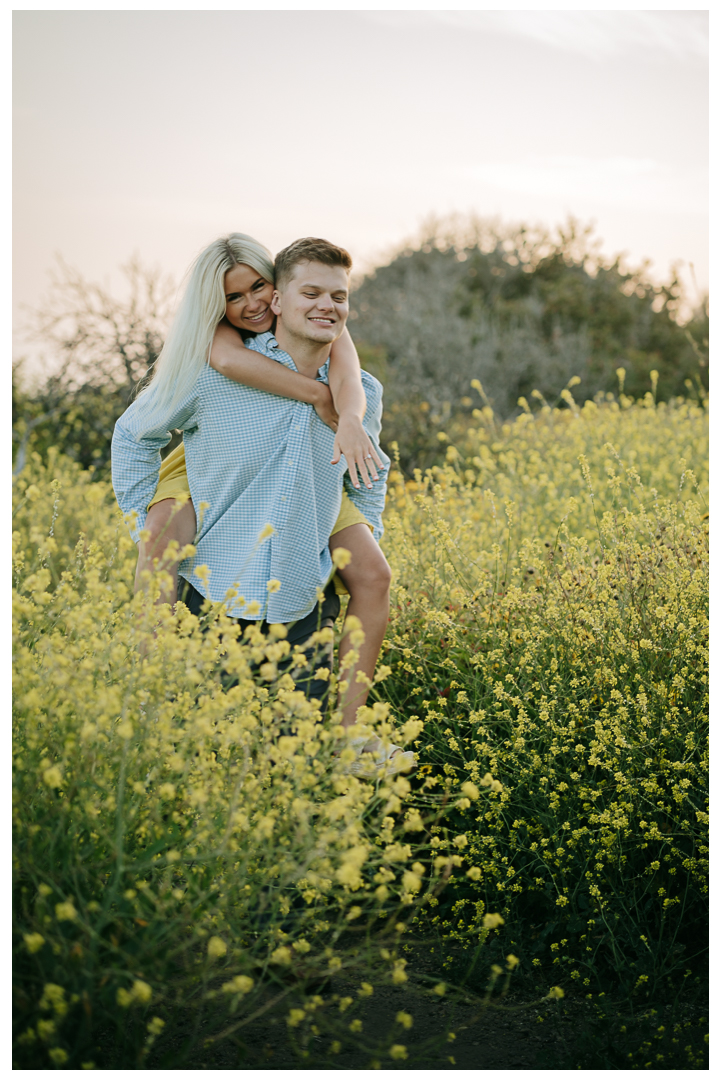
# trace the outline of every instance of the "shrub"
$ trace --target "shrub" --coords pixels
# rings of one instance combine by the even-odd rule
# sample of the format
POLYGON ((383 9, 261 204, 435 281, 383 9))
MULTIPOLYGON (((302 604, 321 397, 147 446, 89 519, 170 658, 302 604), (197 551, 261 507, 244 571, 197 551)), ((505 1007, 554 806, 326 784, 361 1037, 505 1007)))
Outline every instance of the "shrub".
POLYGON ((664 400, 686 393, 686 380, 707 390, 708 311, 704 300, 687 323, 679 321, 683 297, 677 277, 661 287, 649 282, 645 266, 634 272, 600 256, 587 230, 571 221, 554 235, 527 229, 499 229, 477 221, 429 225, 416 244, 403 249, 392 261, 367 275, 353 294, 350 328, 364 358, 372 350, 384 373, 386 407, 385 436, 403 446, 403 466, 408 472, 437 462, 428 458, 427 419, 438 417, 443 424, 466 409, 465 396, 472 378, 481 380, 497 414, 505 418, 516 412, 518 399, 537 389, 553 402, 571 376, 580 376, 583 399, 613 388, 617 366, 625 368, 627 394, 642 396, 654 369, 658 374, 659 397, 664 400))

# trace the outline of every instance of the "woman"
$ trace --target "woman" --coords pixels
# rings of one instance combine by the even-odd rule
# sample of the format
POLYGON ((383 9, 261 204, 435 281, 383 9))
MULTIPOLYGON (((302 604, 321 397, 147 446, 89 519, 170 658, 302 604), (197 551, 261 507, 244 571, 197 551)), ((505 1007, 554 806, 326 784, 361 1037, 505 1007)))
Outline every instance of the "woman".
MULTIPOLYGON (((197 259, 187 294, 159 360, 155 376, 145 394, 165 393, 181 399, 199 375, 206 358, 222 375, 260 390, 312 404, 322 420, 337 431, 332 461, 337 462, 344 453, 352 483, 358 488, 360 481, 371 487, 367 466, 375 480, 383 462, 362 424, 365 402, 357 354, 347 331, 333 345, 328 371, 329 387, 243 347, 242 337, 272 329, 273 263, 268 251, 247 235, 234 233, 211 244, 197 259), (214 311, 199 303, 200 287, 195 288, 199 302, 192 304, 193 281, 212 284, 214 311)), ((347 614, 359 618, 365 635, 345 698, 342 723, 347 727, 354 723, 358 707, 365 703, 388 619, 390 569, 363 515, 343 492, 342 508, 329 543, 330 549, 343 548, 350 552, 350 562, 338 572, 350 595, 347 614)), ((136 590, 149 578, 145 571, 158 568, 171 571, 173 589, 160 600, 173 603, 177 596, 177 551, 195 539, 197 524, 189 490, 182 445, 164 461, 157 490, 148 510, 136 573, 136 590)), ((383 755, 392 769, 412 767, 415 757, 394 746, 383 755)), ((350 649, 349 635, 343 636, 339 652, 341 661, 350 649)), ((357 762, 353 771, 365 772, 364 763, 357 762)))

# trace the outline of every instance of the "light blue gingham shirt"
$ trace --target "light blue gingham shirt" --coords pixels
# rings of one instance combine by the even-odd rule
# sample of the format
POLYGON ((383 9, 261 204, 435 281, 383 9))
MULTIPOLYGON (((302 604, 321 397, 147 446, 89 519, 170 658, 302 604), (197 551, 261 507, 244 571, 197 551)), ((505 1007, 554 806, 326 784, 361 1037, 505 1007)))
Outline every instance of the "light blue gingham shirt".
MULTIPOLYGON (((141 395, 116 422, 112 446, 112 480, 117 499, 124 514, 137 514, 133 537, 137 541, 158 482, 162 448, 168 443, 173 429, 182 429, 191 497, 200 521, 200 503, 208 503, 200 522, 195 555, 180 564, 179 573, 211 601, 225 601, 228 590, 237 588, 239 596, 227 603, 233 617, 267 618, 269 622, 290 623, 309 613, 334 569, 327 542, 340 510, 342 486, 381 539, 388 459, 379 446, 383 386, 364 370, 361 377, 368 404, 363 424, 386 466, 370 490, 350 484, 345 459, 331 466, 334 434, 319 418, 311 405, 238 384, 206 365, 188 397, 164 413, 149 409, 145 395, 141 395), (208 587, 193 571, 204 564, 210 569, 208 587), (267 523, 275 530, 267 540, 257 541, 267 523), (280 580, 280 590, 268 594, 270 580, 280 580), (246 609, 255 600, 261 609, 254 617, 246 609)), ((280 349, 272 333, 248 340, 245 345, 297 371, 291 357, 280 349)), ((317 376, 327 383, 328 361, 317 376)))

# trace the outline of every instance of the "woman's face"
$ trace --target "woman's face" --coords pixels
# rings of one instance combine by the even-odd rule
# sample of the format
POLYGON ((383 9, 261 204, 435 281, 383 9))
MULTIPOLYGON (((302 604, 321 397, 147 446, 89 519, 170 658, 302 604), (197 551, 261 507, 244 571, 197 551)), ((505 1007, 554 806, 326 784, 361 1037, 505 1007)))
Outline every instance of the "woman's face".
POLYGON ((271 329, 274 318, 270 305, 273 296, 274 286, 248 265, 239 264, 226 272, 224 282, 226 302, 226 317, 229 323, 240 330, 252 331, 261 333, 271 329))

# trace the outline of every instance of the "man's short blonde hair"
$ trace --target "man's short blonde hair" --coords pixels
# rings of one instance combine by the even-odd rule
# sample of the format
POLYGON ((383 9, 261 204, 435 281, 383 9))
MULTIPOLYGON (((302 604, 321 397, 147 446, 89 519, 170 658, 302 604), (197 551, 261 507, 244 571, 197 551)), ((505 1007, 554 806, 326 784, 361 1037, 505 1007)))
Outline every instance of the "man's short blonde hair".
POLYGON ((295 241, 277 254, 275 261, 275 282, 276 288, 281 289, 292 277, 296 266, 303 262, 317 262, 330 266, 339 266, 343 268, 349 273, 352 268, 352 258, 345 249, 320 238, 307 237, 295 241))

